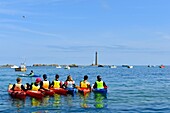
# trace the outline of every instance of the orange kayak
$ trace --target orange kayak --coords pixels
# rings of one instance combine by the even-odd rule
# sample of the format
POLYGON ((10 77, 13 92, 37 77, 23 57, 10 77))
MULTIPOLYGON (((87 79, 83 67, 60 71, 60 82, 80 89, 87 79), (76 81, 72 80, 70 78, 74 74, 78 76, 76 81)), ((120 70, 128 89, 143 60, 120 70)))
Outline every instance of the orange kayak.
POLYGON ((42 90, 44 91, 40 91, 46 96, 47 95, 52 96, 56 93, 52 90, 42 90))
POLYGON ((51 88, 51 90, 53 90, 56 94, 67 95, 68 90, 61 88, 51 88))
POLYGON ((79 92, 85 95, 90 92, 92 91, 88 88, 78 88, 78 92, 79 92))
POLYGON ((26 97, 26 92, 22 91, 18 91, 8 90, 9 95, 14 98, 23 99, 27 98, 26 97))
POLYGON ((45 95, 40 92, 42 91, 35 91, 30 90, 26 91, 26 94, 31 97, 40 99, 45 95))

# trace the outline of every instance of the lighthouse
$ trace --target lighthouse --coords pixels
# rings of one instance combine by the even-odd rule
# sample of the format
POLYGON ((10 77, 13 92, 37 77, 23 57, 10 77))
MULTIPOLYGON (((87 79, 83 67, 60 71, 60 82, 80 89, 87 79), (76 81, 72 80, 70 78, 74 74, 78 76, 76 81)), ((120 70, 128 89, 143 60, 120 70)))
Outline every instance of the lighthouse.
POLYGON ((95 57, 95 65, 98 65, 98 62, 97 59, 98 61, 97 56, 97 52, 96 50, 95 57))

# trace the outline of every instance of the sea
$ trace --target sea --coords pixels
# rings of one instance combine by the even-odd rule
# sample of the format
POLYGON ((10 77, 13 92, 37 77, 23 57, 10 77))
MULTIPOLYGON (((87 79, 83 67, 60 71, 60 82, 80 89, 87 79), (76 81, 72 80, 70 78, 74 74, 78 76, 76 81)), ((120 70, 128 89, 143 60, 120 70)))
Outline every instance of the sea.
MULTIPOLYGON (((170 66, 166 66, 165 68, 160 68, 157 66, 153 67, 141 66, 135 66, 132 68, 117 66, 117 68, 110 68, 107 66, 103 67, 87 66, 76 67, 69 70, 62 68, 60 69, 52 66, 32 67, 27 67, 27 72, 15 72, 15 70, 10 68, 0 68, 0 112, 5 113, 67 113, 170 113, 170 66), (32 98, 27 96, 25 99, 17 99, 10 97, 7 91, 8 85, 9 83, 14 84, 19 74, 28 74, 32 69, 36 75, 40 75, 47 74, 47 79, 51 81, 54 80, 56 74, 59 74, 61 81, 65 81, 68 75, 71 75, 76 84, 79 85, 80 81, 83 79, 84 75, 88 75, 89 79, 88 80, 92 85, 96 80, 97 75, 100 75, 108 87, 108 93, 105 95, 97 95, 92 92, 84 96, 78 93, 77 92, 74 96, 70 95, 65 96, 63 95, 57 95, 57 94, 52 97, 47 96, 39 100, 39 99, 32 98)), ((22 84, 30 83, 34 82, 36 78, 32 77, 22 77, 22 84)))

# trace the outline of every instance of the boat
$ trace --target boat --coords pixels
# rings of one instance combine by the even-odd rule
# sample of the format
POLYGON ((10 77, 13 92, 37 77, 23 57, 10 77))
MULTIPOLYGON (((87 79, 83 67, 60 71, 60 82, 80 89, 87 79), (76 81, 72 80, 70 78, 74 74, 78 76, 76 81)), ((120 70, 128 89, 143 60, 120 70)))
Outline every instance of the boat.
POLYGON ((160 65, 159 68, 165 68, 165 66, 164 65, 160 65))
POLYGON ((41 77, 41 75, 35 75, 23 74, 18 74, 19 77, 41 77))
POLYGON ((10 67, 15 69, 16 68, 20 68, 18 66, 14 65, 10 67))
POLYGON ((98 65, 98 67, 104 67, 104 65, 98 65))
POLYGON ((132 68, 134 67, 129 65, 127 68, 132 68))
POLYGON ((122 65, 122 67, 133 68, 133 66, 125 64, 126 65, 122 65))
POLYGON ((67 65, 67 67, 66 65, 64 69, 69 69, 71 68, 67 65))
POLYGON ((68 90, 67 94, 69 94, 73 96, 74 96, 77 91, 77 89, 75 88, 66 88, 66 90, 68 90))
POLYGON ((61 66, 59 65, 57 66, 55 67, 57 68, 61 68, 61 66))
POLYGON ((56 94, 67 95, 68 90, 61 88, 51 88, 51 90, 53 90, 56 94))
POLYGON ((107 94, 107 89, 106 88, 102 89, 98 89, 96 88, 91 90, 95 93, 106 94, 107 94))
POLYGON ((44 97, 44 94, 40 92, 42 91, 35 91, 30 90, 26 91, 26 94, 31 97, 34 98, 35 98, 42 99, 40 98, 44 97))
POLYGON ((22 91, 15 91, 11 90, 11 89, 13 85, 11 84, 9 84, 8 89, 8 93, 12 98, 25 99, 26 97, 26 92, 22 91))
POLYGON ((24 99, 26 98, 26 92, 22 91, 18 91, 8 90, 8 94, 13 98, 24 99))
POLYGON ((86 94, 91 92, 91 89, 87 88, 78 88, 78 92, 84 95, 86 95, 86 94))
POLYGON ((22 65, 17 68, 15 68, 15 71, 20 71, 25 72, 27 69, 25 63, 21 63, 21 64, 22 65))
POLYGON ((43 93, 45 96, 50 95, 48 96, 52 96, 56 93, 52 90, 44 90, 40 92, 43 93))
POLYGON ((112 68, 117 68, 117 66, 113 65, 108 67, 112 68))

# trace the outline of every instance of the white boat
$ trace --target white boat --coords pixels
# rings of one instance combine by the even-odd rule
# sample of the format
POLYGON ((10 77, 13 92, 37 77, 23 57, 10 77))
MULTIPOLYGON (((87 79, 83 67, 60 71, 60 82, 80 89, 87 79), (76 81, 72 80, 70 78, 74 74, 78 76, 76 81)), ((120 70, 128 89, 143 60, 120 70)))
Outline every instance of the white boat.
POLYGON ((17 68, 15 68, 15 71, 20 71, 25 72, 27 70, 26 65, 25 63, 21 63, 21 66, 17 68))
POLYGON ((20 68, 18 66, 14 65, 12 66, 10 67, 12 68, 20 68))
POLYGON ((71 67, 67 66, 63 69, 71 69, 69 68, 71 67))
POLYGON ((133 68, 133 66, 129 66, 126 68, 133 68))
POLYGON ((61 68, 61 66, 59 65, 57 66, 55 67, 57 68, 61 68))
POLYGON ((117 68, 117 66, 113 65, 111 66, 109 67, 111 68, 117 68))

